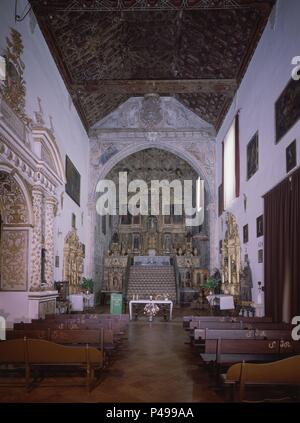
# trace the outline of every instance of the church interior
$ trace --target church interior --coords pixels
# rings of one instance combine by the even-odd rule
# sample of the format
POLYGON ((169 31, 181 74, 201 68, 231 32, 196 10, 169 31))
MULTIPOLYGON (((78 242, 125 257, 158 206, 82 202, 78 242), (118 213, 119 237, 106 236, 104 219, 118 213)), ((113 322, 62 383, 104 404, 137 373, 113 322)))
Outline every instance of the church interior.
POLYGON ((90 403, 149 403, 300 402, 300 31, 299 27, 300 5, 299 0, 141 0, 117 1, 71 0, 0 0, 0 402, 29 403, 85 402, 90 403))

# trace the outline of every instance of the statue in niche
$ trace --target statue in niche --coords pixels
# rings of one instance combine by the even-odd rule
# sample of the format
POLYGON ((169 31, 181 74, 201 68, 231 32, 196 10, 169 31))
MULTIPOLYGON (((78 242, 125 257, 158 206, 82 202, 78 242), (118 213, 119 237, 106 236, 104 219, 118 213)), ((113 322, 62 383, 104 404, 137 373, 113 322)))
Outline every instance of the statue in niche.
POLYGON ((171 246, 172 248, 171 243, 172 243, 171 240, 171 235, 169 234, 165 234, 164 245, 164 249, 167 251, 171 251, 171 246))
POLYGON ((112 242, 114 243, 118 243, 119 241, 119 236, 117 232, 114 232, 113 236, 112 237, 112 242))
POLYGON ((140 248, 140 239, 138 234, 135 234, 133 240, 133 247, 136 251, 137 250, 140 248))
POLYGON ((249 262, 250 261, 246 260, 245 263, 243 270, 241 274, 240 287, 241 285, 240 292, 240 297, 241 301, 245 301, 250 302, 252 301, 252 291, 253 285, 252 278, 252 274, 249 262))
POLYGON ((148 222, 148 227, 150 232, 156 232, 157 230, 157 222, 155 217, 154 216, 150 216, 148 222))

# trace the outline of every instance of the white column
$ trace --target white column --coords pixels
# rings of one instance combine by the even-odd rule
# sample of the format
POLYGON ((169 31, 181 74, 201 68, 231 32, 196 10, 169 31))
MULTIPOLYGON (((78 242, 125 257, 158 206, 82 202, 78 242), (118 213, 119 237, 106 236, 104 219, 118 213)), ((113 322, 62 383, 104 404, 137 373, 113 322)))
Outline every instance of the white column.
POLYGON ((53 197, 47 197, 45 201, 45 237, 44 246, 46 251, 45 272, 45 278, 48 288, 52 287, 54 282, 54 225, 55 211, 57 204, 57 200, 53 197))
POLYGON ((41 285, 41 250, 43 246, 43 190, 39 187, 32 187, 32 203, 34 220, 33 221, 32 246, 32 265, 30 287, 31 290, 38 290, 41 285))
POLYGON ((96 206, 94 201, 91 201, 88 205, 88 220, 89 236, 87 240, 86 251, 86 258, 87 268, 85 273, 90 277, 94 277, 95 268, 94 265, 94 260, 95 238, 96 216, 96 206))

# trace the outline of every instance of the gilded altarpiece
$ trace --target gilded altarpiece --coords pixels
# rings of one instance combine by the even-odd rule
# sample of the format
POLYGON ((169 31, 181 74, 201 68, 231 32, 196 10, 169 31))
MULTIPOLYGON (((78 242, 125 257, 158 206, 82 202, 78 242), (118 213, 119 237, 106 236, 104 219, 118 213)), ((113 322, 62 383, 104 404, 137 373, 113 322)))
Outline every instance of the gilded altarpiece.
POLYGON ((2 226, 0 254, 1 261, 0 265, 1 285, 1 290, 8 291, 26 291, 28 283, 28 257, 29 215, 25 197, 19 185, 13 176, 5 172, 0 172, 0 204, 1 218, 3 222, 2 226))
POLYGON ((117 252, 112 256, 104 258, 104 282, 102 291, 111 292, 123 292, 124 289, 125 277, 128 261, 128 256, 121 256, 117 252))
POLYGON ((75 229, 69 232, 65 240, 64 251, 64 255, 63 276, 64 280, 69 282, 69 293, 73 294, 78 292, 83 272, 84 254, 83 245, 80 241, 75 229))
POLYGON ((236 219, 232 214, 228 213, 226 222, 227 228, 224 239, 222 243, 221 256, 222 284, 223 293, 233 295, 237 300, 240 295, 240 284, 241 262, 241 248, 238 227, 236 219))

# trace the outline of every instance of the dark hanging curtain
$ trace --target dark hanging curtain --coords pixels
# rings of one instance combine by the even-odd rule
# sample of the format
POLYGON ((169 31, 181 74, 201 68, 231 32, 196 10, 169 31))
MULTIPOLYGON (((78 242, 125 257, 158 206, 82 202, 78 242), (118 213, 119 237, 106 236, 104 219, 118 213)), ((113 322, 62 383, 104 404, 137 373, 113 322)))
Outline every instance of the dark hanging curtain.
POLYGON ((291 261, 290 271, 291 285, 291 312, 292 316, 300 315, 300 169, 298 169, 292 177, 291 186, 291 212, 290 221, 291 229, 290 227, 291 239, 290 247, 291 249, 290 253, 291 261))
POLYGON ((275 322, 280 322, 289 319, 293 316, 300 314, 300 226, 299 218, 300 208, 300 168, 295 173, 281 183, 264 196, 265 249, 265 283, 266 315, 271 316, 275 322))
POLYGON ((236 191, 236 197, 239 197, 240 193, 240 154, 239 135, 239 114, 237 114, 235 118, 235 171, 236 191))

